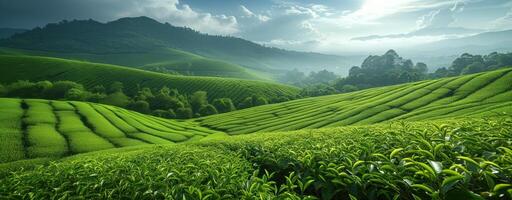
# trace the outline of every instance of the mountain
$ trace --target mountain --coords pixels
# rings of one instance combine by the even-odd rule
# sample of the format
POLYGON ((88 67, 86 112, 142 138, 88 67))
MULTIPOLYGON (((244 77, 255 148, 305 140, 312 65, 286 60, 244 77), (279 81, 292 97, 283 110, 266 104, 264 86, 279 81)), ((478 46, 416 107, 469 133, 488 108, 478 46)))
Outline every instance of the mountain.
MULTIPOLYGON (((123 18, 107 23, 102 23, 92 20, 82 20, 64 21, 57 23, 49 24, 42 28, 37 28, 1 41, 0 46, 18 49, 51 52, 61 56, 65 54, 86 54, 82 57, 92 61, 98 61, 92 55, 101 55, 106 58, 101 61, 114 64, 125 64, 113 59, 107 59, 112 55, 122 55, 141 54, 149 52, 157 52, 171 48, 214 59, 222 60, 260 71, 271 72, 294 69, 313 70, 317 69, 343 67, 344 58, 338 56, 292 51, 267 47, 239 38, 224 36, 218 36, 203 34, 189 28, 173 26, 167 23, 162 23, 147 17, 137 17, 133 18, 123 18)), ((133 65, 140 66, 157 63, 158 62, 149 61, 133 65)))
POLYGON ((470 29, 459 27, 443 27, 441 28, 425 28, 417 30, 407 33, 400 34, 380 35, 375 35, 356 37, 352 38, 351 40, 365 41, 372 40, 380 39, 401 38, 405 38, 421 36, 447 36, 468 35, 480 33, 482 32, 482 30, 474 29, 470 29))
POLYGON ((26 29, 22 29, 8 28, 0 28, 0 39, 8 38, 14 35, 14 34, 21 33, 27 31, 26 29))
POLYGON ((458 54, 466 53, 479 54, 487 54, 493 51, 497 51, 502 52, 512 51, 512 30, 504 30, 506 31, 488 32, 482 33, 461 38, 453 39, 442 40, 437 42, 426 44, 419 47, 416 49, 421 49, 424 51, 436 51, 441 54, 445 53, 458 54))

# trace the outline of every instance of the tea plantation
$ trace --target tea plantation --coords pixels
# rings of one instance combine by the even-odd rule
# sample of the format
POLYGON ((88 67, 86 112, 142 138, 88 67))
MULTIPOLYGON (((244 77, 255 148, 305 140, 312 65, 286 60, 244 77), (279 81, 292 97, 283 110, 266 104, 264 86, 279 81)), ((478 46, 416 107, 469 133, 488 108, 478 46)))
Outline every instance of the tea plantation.
POLYGON ((19 169, 0 179, 0 196, 4 199, 214 199, 427 199, 512 199, 512 117, 501 117, 483 120, 469 119, 406 123, 391 123, 367 126, 358 126, 236 136, 168 146, 141 146, 79 155, 32 169, 19 169))
POLYGON ((206 91, 211 100, 218 98, 229 98, 236 102, 240 102, 245 98, 254 95, 265 97, 267 99, 272 99, 280 97, 293 97, 299 94, 300 89, 290 86, 260 81, 255 81, 227 78, 178 76, 140 70, 119 66, 93 63, 62 59, 45 57, 25 56, 12 56, 0 55, 0 80, 4 83, 9 83, 21 80, 39 81, 46 80, 52 81, 67 80, 73 81, 82 84, 87 88, 91 88, 98 85, 108 86, 116 81, 122 82, 126 93, 134 93, 138 87, 160 88, 164 86, 177 89, 182 93, 187 94, 191 94, 197 91, 206 91))
POLYGON ((0 156, 0 164, 24 159, 47 158, 57 158, 70 155, 119 147, 124 147, 149 144, 170 144, 201 139, 212 134, 224 134, 219 132, 206 129, 198 126, 192 122, 180 122, 158 118, 110 106, 90 103, 40 100, 0 99, 0 156))
POLYGON ((406 120, 413 121, 446 118, 487 116, 506 111, 512 112, 512 67, 500 70, 456 77, 425 81, 407 84, 377 88, 343 94, 303 99, 277 104, 262 106, 198 119, 202 126, 226 132, 230 134, 242 134, 260 132, 282 131, 351 125, 359 125, 370 124, 395 120, 406 120))

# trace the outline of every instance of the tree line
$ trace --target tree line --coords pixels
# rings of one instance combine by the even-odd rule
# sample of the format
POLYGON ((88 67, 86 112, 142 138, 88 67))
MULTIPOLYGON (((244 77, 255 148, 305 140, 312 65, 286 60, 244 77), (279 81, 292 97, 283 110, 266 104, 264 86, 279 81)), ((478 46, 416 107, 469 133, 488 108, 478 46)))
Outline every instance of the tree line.
POLYGON ((237 105, 229 98, 219 98, 209 102, 207 92, 203 91, 197 91, 190 95, 181 94, 177 89, 172 89, 165 86, 161 88, 157 89, 145 87, 138 88, 136 92, 130 96, 124 93, 124 85, 120 82, 114 82, 107 87, 100 85, 95 86, 91 88, 86 88, 81 84, 71 81, 42 81, 34 82, 23 80, 4 85, 0 84, 0 97, 31 98, 35 98, 57 100, 62 100, 85 101, 112 105, 132 110, 142 113, 165 118, 185 119, 229 112, 239 109, 268 104, 269 102, 265 97, 254 95, 246 98, 237 105))
POLYGON ((390 50, 383 55, 367 57, 360 66, 355 66, 350 69, 348 77, 339 77, 335 74, 326 70, 316 72, 312 72, 307 76, 302 72, 295 69, 286 73, 279 80, 285 83, 297 86, 302 88, 301 96, 305 97, 318 96, 350 92, 375 87, 399 84, 424 80, 470 74, 486 71, 496 70, 500 68, 512 66, 512 53, 500 53, 494 52, 488 55, 473 55, 466 53, 455 59, 449 67, 438 68, 435 72, 429 74, 427 65, 421 62, 415 63, 409 59, 401 58, 394 50, 390 50))

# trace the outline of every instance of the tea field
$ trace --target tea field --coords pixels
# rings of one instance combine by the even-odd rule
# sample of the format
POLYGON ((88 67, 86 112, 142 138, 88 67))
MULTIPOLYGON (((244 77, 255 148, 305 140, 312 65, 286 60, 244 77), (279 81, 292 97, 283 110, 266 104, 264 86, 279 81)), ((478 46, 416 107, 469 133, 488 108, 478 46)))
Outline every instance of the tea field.
POLYGON ((29 99, 0 99, 0 146, 0 163, 3 163, 26 159, 49 158, 57 158, 75 154, 114 148, 153 144, 171 144, 202 139, 212 134, 224 134, 203 128, 192 122, 181 122, 159 118, 134 112, 111 106, 81 102, 56 101, 29 99))
POLYGON ((274 83, 229 78, 207 77, 169 75, 165 74, 112 65, 93 63, 62 59, 45 57, 25 56, 16 56, 0 55, 0 80, 5 84, 21 80, 37 81, 46 80, 52 81, 67 80, 73 81, 82 84, 87 88, 91 88, 98 85, 102 85, 106 87, 116 81, 122 82, 126 93, 135 93, 138 87, 146 87, 159 89, 165 86, 177 89, 182 93, 187 94, 191 94, 197 91, 206 91, 210 100, 218 98, 230 98, 235 102, 239 102, 245 98, 254 95, 265 97, 267 99, 272 99, 280 97, 294 97, 299 94, 300 90, 295 87, 274 83))
POLYGON ((412 121, 448 118, 488 116, 503 112, 512 112, 512 67, 500 70, 456 77, 424 81, 407 84, 369 89, 350 93, 302 99, 276 104, 262 106, 198 119, 202 126, 232 134, 243 134, 259 132, 286 131, 292 130, 371 124, 389 121, 404 120, 412 121))
POLYGON ((252 134, 170 145, 137 146, 77 155, 33 169, 19 169, 0 179, 0 198, 5 199, 217 199, 405 199, 512 199, 512 117, 502 116, 498 118, 446 120, 408 123, 404 122, 391 122, 374 125, 354 126, 285 132, 252 134))

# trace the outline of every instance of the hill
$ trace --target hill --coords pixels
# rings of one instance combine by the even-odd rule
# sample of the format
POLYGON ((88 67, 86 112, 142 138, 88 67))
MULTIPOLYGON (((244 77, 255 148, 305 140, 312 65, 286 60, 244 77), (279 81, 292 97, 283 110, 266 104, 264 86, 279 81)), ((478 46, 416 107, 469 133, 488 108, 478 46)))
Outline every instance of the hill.
MULTIPOLYGON (((221 36, 206 35, 188 28, 176 27, 166 23, 160 23, 148 17, 137 17, 133 18, 122 18, 118 20, 106 23, 102 23, 92 20, 84 20, 64 21, 28 31, 0 42, 0 46, 18 49, 43 51, 62 56, 70 53, 75 56, 82 56, 90 61, 126 65, 126 63, 120 63, 118 59, 109 57, 121 54, 126 54, 125 58, 133 54, 145 54, 149 52, 156 52, 165 51, 170 48, 188 52, 206 57, 237 64, 242 66, 260 71, 273 72, 273 70, 290 70, 294 68, 316 70, 326 68, 344 67, 344 57, 312 53, 298 52, 266 47, 240 38, 221 36), (103 59, 97 60, 96 54, 104 55, 103 59)), ((161 62, 149 60, 142 65, 161 62)), ((132 65, 143 66, 138 63, 132 65)), ((76 59, 80 57, 70 57, 76 59)))
POLYGON ((178 122, 145 115, 111 106, 91 103, 62 101, 54 101, 30 99, 8 99, 0 98, 0 138, 0 163, 11 162, 16 160, 67 156, 75 154, 114 148, 150 144, 169 144, 193 140, 197 140, 218 132, 202 128, 191 122, 178 122))
POLYGON ((491 115, 496 112, 506 111, 510 113, 512 105, 512 68, 463 76, 418 82, 414 83, 370 89, 350 93, 302 99, 276 104, 257 107, 198 119, 201 125, 232 134, 237 134, 319 128, 324 127, 333 127, 349 125, 371 124, 393 120, 406 120, 410 121, 467 116, 491 115))
POLYGON ((207 77, 195 77, 170 75, 146 71, 119 66, 78 61, 46 57, 24 56, 0 56, 0 79, 4 83, 9 83, 21 80, 39 81, 44 80, 56 81, 61 80, 70 80, 82 84, 87 88, 91 88, 97 85, 107 86, 116 81, 122 82, 126 93, 134 93, 138 87, 160 88, 164 86, 177 89, 183 94, 191 94, 197 91, 206 91, 210 100, 217 98, 231 98, 234 102, 238 103, 247 97, 255 95, 263 96, 268 99, 275 99, 281 97, 294 97, 299 93, 299 89, 294 87, 271 83, 255 81, 225 78, 207 77))
POLYGON ((268 78, 252 73, 247 69, 239 65, 234 64, 218 60, 211 59, 191 53, 169 48, 148 51, 146 52, 116 53, 106 54, 79 53, 65 52, 57 52, 4 48, 0 48, 0 54, 7 55, 31 55, 51 57, 56 57, 77 60, 88 61, 92 61, 100 63, 107 63, 137 68, 152 71, 171 74, 178 74, 190 76, 201 76, 224 77, 237 78, 253 80, 268 80, 268 78))
POLYGON ((261 134, 254 134, 165 146, 146 146, 78 155, 31 169, 16 167, 8 175, 0 178, 0 196, 9 199, 22 199, 26 198, 43 199, 73 198, 102 199, 252 199, 256 196, 263 199, 409 199, 512 199, 511 144, 512 118, 483 119, 468 119, 435 121, 427 123, 399 123, 261 134))

